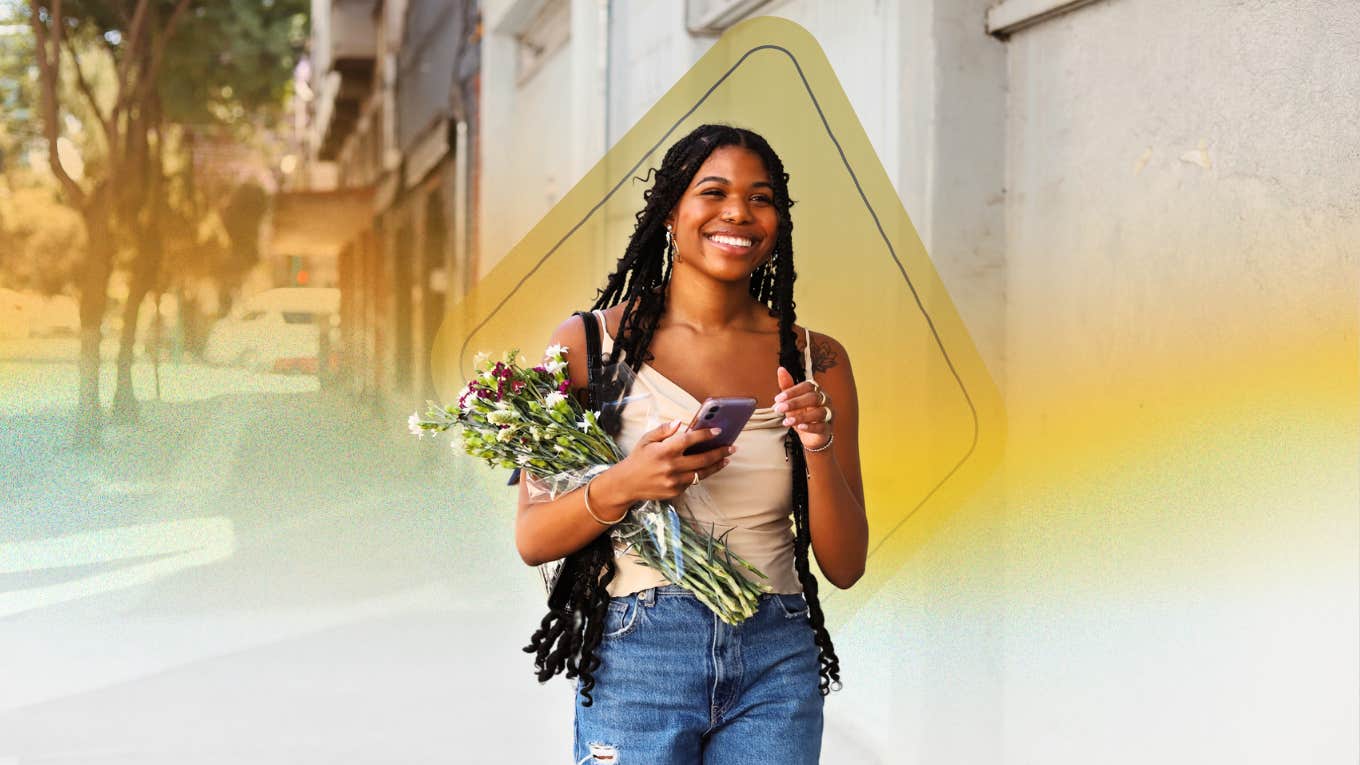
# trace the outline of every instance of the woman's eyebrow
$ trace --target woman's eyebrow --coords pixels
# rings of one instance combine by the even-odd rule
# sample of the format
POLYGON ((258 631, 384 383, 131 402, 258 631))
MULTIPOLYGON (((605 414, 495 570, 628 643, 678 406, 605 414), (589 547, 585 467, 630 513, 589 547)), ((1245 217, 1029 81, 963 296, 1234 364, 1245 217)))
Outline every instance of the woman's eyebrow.
MULTIPOLYGON (((728 179, 718 176, 707 176, 696 181, 694 185, 696 186, 708 181, 712 181, 728 185, 732 184, 728 179)), ((754 188, 762 186, 773 190, 772 184, 764 181, 758 181, 750 185, 754 188)))

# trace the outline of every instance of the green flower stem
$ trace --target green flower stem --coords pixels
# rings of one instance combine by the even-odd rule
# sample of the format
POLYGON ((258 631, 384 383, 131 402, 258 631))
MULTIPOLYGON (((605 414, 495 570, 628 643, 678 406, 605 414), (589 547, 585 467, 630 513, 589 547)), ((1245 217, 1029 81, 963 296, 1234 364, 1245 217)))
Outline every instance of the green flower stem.
MULTIPOLYGON (((707 553, 705 544, 707 540, 698 537, 692 532, 688 534, 682 534, 682 542, 686 556, 704 560, 711 559, 707 553)), ((744 577, 738 576, 724 577, 724 581, 733 587, 735 594, 743 597, 753 592, 761 592, 760 587, 744 577)), ((732 562, 752 572, 761 578, 766 578, 762 572, 736 555, 731 555, 732 562)), ((715 555, 711 557, 715 563, 722 559, 715 555)), ((715 543, 715 550, 720 549, 715 543)))
MULTIPOLYGON (((700 562, 686 563, 685 574, 678 583, 690 590, 727 623, 736 624, 751 614, 751 609, 722 594, 720 586, 716 584, 700 562)), ((651 548, 646 546, 637 546, 637 553, 649 566, 665 573, 669 567, 663 567, 651 548)))
MULTIPOLYGON (((739 615, 742 619, 753 615, 757 607, 760 591, 743 578, 723 569, 700 553, 686 556, 685 575, 680 583, 690 589, 704 592, 710 600, 715 600, 723 604, 722 612, 724 616, 739 615)), ((661 568, 649 549, 639 549, 639 556, 655 568, 661 568)), ((739 619, 726 619, 731 623, 739 623, 739 619)), ((693 550, 693 542, 686 546, 693 550)))
MULTIPOLYGON (((687 526, 691 536, 687 537, 692 543, 691 552, 709 557, 708 546, 711 545, 713 552, 722 554, 722 559, 730 559, 732 563, 749 571, 761 579, 768 579, 766 575, 757 568, 734 553, 730 553, 728 547, 706 533, 689 527, 682 520, 682 524, 687 526)), ((719 556, 715 554, 711 557, 718 558, 719 556)))

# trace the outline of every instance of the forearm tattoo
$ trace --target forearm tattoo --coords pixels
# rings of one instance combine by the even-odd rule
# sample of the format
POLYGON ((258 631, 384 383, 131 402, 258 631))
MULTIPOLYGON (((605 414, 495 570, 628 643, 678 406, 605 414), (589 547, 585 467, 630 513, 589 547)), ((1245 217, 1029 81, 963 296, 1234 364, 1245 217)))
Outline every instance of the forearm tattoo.
POLYGON ((814 373, 822 373, 835 366, 837 359, 837 353, 830 340, 824 337, 814 337, 811 352, 811 363, 814 373))

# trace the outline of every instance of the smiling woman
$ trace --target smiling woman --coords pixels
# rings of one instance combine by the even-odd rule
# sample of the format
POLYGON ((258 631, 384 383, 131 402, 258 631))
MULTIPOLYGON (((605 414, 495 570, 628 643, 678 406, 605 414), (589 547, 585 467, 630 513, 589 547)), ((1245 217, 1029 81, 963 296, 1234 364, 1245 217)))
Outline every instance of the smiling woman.
MULTIPOLYGON (((561 322, 549 343, 586 349, 587 320, 597 324, 609 361, 632 368, 624 386, 643 385, 653 394, 600 414, 601 423, 627 456, 594 478, 585 489, 533 504, 522 485, 515 541, 526 564, 566 558, 573 575, 567 604, 549 612, 526 650, 535 654, 540 681, 562 672, 578 679, 576 758, 585 762, 596 747, 615 747, 631 761, 657 763, 713 761, 816 763, 820 752, 823 697, 839 685, 839 662, 827 632, 809 557, 811 549, 827 579, 840 588, 851 587, 864 572, 868 537, 859 464, 855 384, 844 348, 832 338, 796 325, 790 180, 777 153, 754 131, 722 125, 703 125, 673 144, 661 163, 627 248, 590 313, 561 322), (624 518, 635 503, 650 499, 674 500, 696 523, 725 526, 730 549, 767 574, 758 612, 736 627, 717 620, 691 592, 638 562, 626 547, 615 547, 606 529, 624 518), (761 404, 730 446, 686 456, 687 447, 713 437, 709 429, 683 428, 706 398, 753 397, 761 404), (702 483, 716 510, 685 502, 685 493, 702 483), (652 428, 643 398, 659 405, 666 424, 652 428)), ((584 353, 568 353, 569 377, 578 394, 589 377, 584 353)))

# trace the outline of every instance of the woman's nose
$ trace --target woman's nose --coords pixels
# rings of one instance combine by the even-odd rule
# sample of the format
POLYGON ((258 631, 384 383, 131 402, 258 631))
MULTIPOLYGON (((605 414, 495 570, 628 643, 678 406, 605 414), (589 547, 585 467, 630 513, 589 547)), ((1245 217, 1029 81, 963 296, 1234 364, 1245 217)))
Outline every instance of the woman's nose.
POLYGON ((749 218, 749 208, 745 200, 736 198, 726 204, 723 211, 723 216, 724 220, 736 223, 743 222, 749 218))

